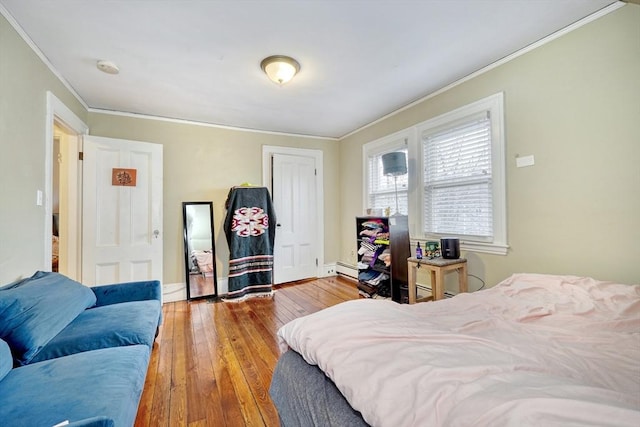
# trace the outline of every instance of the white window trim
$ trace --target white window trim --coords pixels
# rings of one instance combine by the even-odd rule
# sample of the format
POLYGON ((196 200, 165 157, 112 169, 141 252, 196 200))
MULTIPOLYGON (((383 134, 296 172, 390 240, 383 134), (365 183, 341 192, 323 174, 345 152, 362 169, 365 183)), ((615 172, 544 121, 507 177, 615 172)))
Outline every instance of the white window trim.
POLYGON ((506 206, 506 174, 505 151, 504 114, 504 93, 498 93, 421 123, 416 126, 418 153, 417 159, 418 169, 416 182, 419 189, 417 196, 417 207, 412 210, 410 205, 410 212, 419 212, 420 225, 416 231, 423 239, 436 240, 442 237, 437 235, 425 235, 422 230, 425 218, 421 208, 424 204, 424 194, 422 187, 424 180, 424 169, 421 136, 425 131, 459 120, 476 113, 487 110, 491 112, 490 116, 492 135, 492 163, 493 207, 493 227, 494 233, 492 242, 480 242, 461 239, 461 249, 494 254, 506 255, 508 248, 507 239, 506 206))
POLYGON ((461 239, 461 250, 500 255, 506 255, 509 248, 507 240, 506 193, 506 176, 504 118, 504 93, 498 93, 392 134, 363 145, 362 171, 363 195, 362 203, 364 215, 368 204, 369 179, 368 162, 368 157, 398 147, 398 141, 406 139, 408 144, 408 193, 409 229, 413 240, 438 240, 441 236, 431 235, 424 235, 422 228, 424 221, 422 209, 424 194, 422 190, 423 176, 423 162, 422 147, 420 136, 424 130, 434 127, 445 125, 479 111, 491 110, 492 141, 493 189, 493 225, 494 233, 493 242, 478 242, 461 239))
MULTIPOLYGON (((370 156, 379 154, 402 147, 407 147, 408 151, 407 162, 411 164, 412 149, 415 145, 415 128, 411 128, 405 129, 363 145, 362 167, 363 175, 363 195, 362 203, 363 215, 365 215, 369 201, 369 175, 368 160, 370 156)), ((415 207, 412 201, 412 189, 415 188, 415 177, 411 167, 409 168, 407 196, 408 194, 408 208, 409 216, 412 217, 411 213, 415 211, 415 207)))

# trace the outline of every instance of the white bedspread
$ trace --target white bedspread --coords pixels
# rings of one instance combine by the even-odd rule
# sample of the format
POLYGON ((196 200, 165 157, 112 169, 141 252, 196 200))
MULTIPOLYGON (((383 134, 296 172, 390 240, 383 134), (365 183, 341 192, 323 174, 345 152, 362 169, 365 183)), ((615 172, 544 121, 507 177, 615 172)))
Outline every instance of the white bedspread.
POLYGON ((493 288, 436 302, 407 305, 378 300, 349 301, 292 321, 279 330, 281 345, 290 347, 302 355, 308 363, 318 365, 333 381, 352 406, 373 426, 616 426, 640 427, 640 286, 608 283, 579 277, 521 274, 511 277, 493 288))

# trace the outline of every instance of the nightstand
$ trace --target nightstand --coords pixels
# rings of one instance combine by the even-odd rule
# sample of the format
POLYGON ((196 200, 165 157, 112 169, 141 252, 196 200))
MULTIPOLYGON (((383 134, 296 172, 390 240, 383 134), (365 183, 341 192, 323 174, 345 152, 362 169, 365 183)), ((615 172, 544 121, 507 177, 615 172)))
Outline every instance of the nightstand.
POLYGON ((407 259, 408 265, 408 290, 409 304, 428 300, 432 297, 417 299, 416 277, 418 268, 425 268, 430 274, 432 290, 433 300, 439 300, 444 298, 444 277, 446 273, 454 271, 458 273, 459 287, 459 292, 468 292, 467 263, 466 258, 452 259, 437 258, 429 259, 425 258, 421 259, 411 257, 407 259))

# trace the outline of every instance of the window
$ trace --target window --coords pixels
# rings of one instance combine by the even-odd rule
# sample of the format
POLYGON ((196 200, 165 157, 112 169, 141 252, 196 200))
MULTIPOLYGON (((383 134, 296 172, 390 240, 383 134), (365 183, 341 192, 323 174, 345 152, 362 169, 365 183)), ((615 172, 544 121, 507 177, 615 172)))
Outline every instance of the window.
POLYGON ((381 155, 396 151, 404 151, 407 155, 409 170, 407 175, 399 176, 397 180, 399 213, 408 214, 410 218, 411 235, 415 238, 434 240, 445 237, 460 237, 462 249, 504 255, 508 249, 506 231, 505 148, 503 125, 503 94, 499 93, 478 101, 365 145, 363 150, 365 192, 364 207, 371 209, 389 209, 395 214, 395 183, 393 177, 383 176, 381 155))
POLYGON ((396 177, 383 175, 383 171, 382 156, 387 153, 394 152, 404 152, 408 160, 408 136, 394 135, 368 144, 364 147, 366 195, 365 206, 369 209, 375 209, 384 214, 385 209, 389 208, 391 213, 396 213, 396 178, 397 180, 397 212, 407 215, 409 210, 408 197, 408 174, 402 175, 396 177))
POLYGON ((472 236, 484 239, 493 237, 492 211, 491 164, 491 127, 487 111, 476 117, 468 117, 458 124, 432 133, 425 132, 422 136, 424 173, 424 229, 427 233, 472 236))
POLYGON ((504 146, 502 126, 502 94, 498 94, 428 121, 418 126, 422 158, 422 234, 426 236, 453 236, 461 238, 463 246, 469 249, 477 249, 493 253, 506 253, 506 220, 504 173, 504 146))

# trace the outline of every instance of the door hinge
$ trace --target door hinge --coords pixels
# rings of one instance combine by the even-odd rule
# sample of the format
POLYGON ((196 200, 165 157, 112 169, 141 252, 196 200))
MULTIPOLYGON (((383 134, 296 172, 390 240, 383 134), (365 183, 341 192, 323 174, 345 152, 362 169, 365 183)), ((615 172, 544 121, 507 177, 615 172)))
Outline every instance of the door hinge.
POLYGON ((317 176, 317 169, 314 169, 314 175, 317 176))
POLYGON ((83 152, 79 152, 78 155, 78 160, 83 160, 83 152))
POLYGON ((318 258, 315 259, 316 267, 318 267, 318 258))

